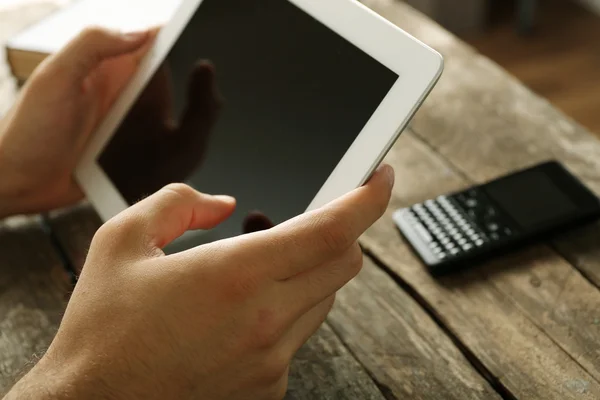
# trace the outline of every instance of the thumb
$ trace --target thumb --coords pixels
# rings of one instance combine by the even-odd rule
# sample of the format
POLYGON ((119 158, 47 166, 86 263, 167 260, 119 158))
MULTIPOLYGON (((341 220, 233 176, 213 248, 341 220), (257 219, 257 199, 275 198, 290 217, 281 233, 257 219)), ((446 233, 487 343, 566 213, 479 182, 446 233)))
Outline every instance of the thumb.
POLYGON ((121 217, 117 217, 117 226, 120 221, 127 221, 128 226, 127 233, 129 243, 136 240, 141 248, 161 249, 189 230, 204 229, 211 229, 226 220, 235 211, 235 199, 228 196, 213 196, 201 193, 184 184, 171 184, 149 197, 141 201, 122 213, 121 217))
POLYGON ((154 37, 157 31, 152 30, 130 33, 125 34, 95 27, 91 27, 84 30, 65 47, 49 60, 50 68, 55 68, 62 73, 67 73, 72 79, 81 80, 85 77, 104 60, 134 52, 140 49, 154 37))

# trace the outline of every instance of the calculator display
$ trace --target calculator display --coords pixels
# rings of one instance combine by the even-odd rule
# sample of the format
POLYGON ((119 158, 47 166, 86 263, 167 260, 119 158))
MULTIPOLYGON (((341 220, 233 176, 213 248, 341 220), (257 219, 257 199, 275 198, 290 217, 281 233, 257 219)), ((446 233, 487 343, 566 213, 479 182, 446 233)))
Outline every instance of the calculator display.
POLYGON ((482 188, 491 199, 523 229, 534 229, 541 225, 567 218, 577 211, 577 205, 569 196, 560 189, 544 171, 538 170, 530 170, 523 173, 515 175, 486 184, 482 188))

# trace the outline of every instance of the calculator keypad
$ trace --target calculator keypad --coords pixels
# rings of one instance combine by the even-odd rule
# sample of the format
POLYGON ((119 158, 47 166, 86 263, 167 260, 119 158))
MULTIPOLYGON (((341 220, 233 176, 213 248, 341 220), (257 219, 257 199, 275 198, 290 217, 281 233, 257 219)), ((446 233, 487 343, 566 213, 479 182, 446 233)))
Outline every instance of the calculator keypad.
POLYGON ((429 200, 405 210, 405 216, 419 235, 428 246, 431 252, 440 260, 457 257, 464 253, 468 253, 482 247, 491 242, 510 236, 513 232, 511 228, 499 218, 497 210, 480 199, 480 194, 467 192, 454 196, 441 196, 434 200, 429 200))

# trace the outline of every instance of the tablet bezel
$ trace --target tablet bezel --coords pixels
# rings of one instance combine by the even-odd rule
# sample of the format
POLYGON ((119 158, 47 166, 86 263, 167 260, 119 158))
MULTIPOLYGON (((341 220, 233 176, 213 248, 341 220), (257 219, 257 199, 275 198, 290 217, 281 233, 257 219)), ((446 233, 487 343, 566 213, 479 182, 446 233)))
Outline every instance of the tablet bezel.
MULTIPOLYGON (((292 3, 400 76, 309 205, 307 211, 320 207, 365 183, 399 136, 440 77, 443 69, 443 60, 441 55, 355 0, 286 0, 292 3)), ((168 54, 185 27, 204 0, 184 0, 170 22, 161 30, 152 49, 142 62, 139 70, 115 103, 93 136, 76 170, 76 179, 102 219, 106 221, 130 206, 99 165, 97 159, 134 103, 140 91, 144 88, 168 54)))

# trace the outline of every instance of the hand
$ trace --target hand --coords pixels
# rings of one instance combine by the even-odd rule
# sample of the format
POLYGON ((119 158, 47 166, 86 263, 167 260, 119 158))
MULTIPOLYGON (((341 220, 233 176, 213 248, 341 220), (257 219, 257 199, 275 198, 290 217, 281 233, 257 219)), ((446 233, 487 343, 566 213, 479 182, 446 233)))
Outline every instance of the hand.
POLYGON ((3 212, 39 212, 73 204, 82 198, 83 194, 72 178, 73 171, 90 137, 137 69, 140 61, 151 46, 156 30, 125 35, 94 28, 86 30, 61 51, 47 59, 35 72, 25 86, 19 99, 0 125, 0 168, 2 179, 0 186, 0 196, 5 204, 9 198, 13 206, 10 210, 5 206, 3 212))
POLYGON ((267 230, 209 244, 167 257, 160 249, 189 229, 211 228, 223 221, 234 211, 234 199, 200 194, 183 185, 172 185, 136 204, 101 227, 93 240, 88 258, 54 342, 40 362, 13 390, 8 398, 68 399, 73 398, 218 399, 237 400, 248 399, 259 400, 282 399, 286 391, 290 361, 296 352, 324 321, 333 304, 336 291, 356 275, 362 266, 362 252, 356 241, 360 235, 384 213, 389 201, 394 177, 390 166, 378 169, 368 184, 320 209, 300 216, 267 230))

